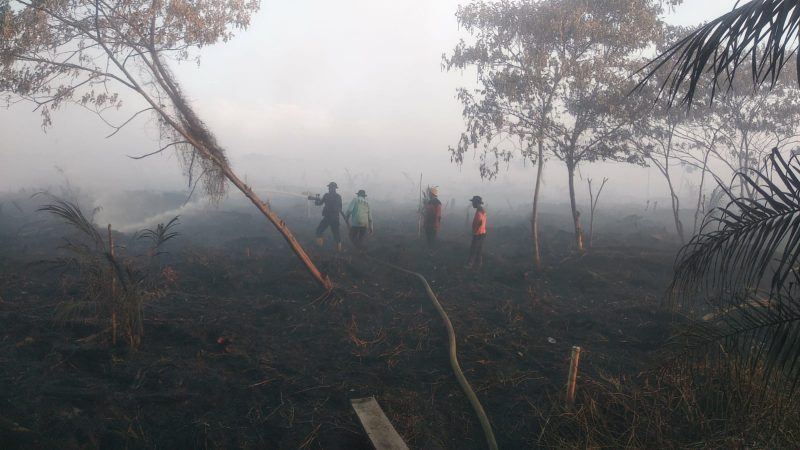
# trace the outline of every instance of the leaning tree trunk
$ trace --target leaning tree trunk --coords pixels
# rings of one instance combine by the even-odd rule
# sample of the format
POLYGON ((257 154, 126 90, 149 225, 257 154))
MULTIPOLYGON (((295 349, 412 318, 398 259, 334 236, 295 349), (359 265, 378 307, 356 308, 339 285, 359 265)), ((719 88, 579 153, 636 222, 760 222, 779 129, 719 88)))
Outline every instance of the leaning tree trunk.
POLYGON ((534 249, 534 263, 537 270, 540 270, 542 266, 540 246, 539 227, 539 197, 543 171, 544 159, 544 154, 543 145, 540 140, 538 151, 538 163, 532 209, 532 237, 534 249))
MULTIPOLYGON (((220 168, 227 179, 243 193, 269 221, 273 224, 289 245, 291 249, 312 276, 326 291, 330 291, 333 285, 329 277, 322 274, 304 250, 284 221, 247 185, 235 174, 227 162, 214 157, 212 152, 211 158, 220 168)), ((202 153, 205 147, 195 145, 202 153)))
POLYGON ((159 114, 164 121, 185 139, 198 153, 201 157, 210 161, 221 170, 225 177, 241 191, 276 228, 287 242, 292 250, 312 276, 326 291, 330 291, 333 285, 329 277, 322 274, 304 250, 283 220, 248 186, 235 174, 225 158, 223 149, 219 148, 212 137, 183 96, 171 74, 161 62, 156 51, 152 51, 153 71, 158 81, 169 96, 179 115, 177 120, 165 111, 163 105, 157 102, 139 87, 138 91, 159 114))
POLYGON ((567 162, 569 191, 570 203, 573 220, 577 251, 584 251, 583 235, 582 228, 580 224, 580 214, 577 209, 574 182, 574 178, 575 164, 567 162))
POLYGON ((292 250, 317 282, 326 290, 332 290, 332 283, 329 277, 322 274, 304 250, 293 234, 285 223, 266 203, 261 200, 253 190, 239 179, 229 166, 225 165, 222 169, 226 176, 256 207, 277 229, 288 243, 292 250))

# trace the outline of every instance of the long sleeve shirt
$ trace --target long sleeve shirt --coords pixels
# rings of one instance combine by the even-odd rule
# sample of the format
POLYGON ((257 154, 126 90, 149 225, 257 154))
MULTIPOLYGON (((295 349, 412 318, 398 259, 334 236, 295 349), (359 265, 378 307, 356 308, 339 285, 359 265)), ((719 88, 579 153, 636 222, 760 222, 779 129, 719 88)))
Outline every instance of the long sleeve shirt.
POLYGON ((345 216, 349 221, 351 227, 368 227, 371 229, 373 224, 373 220, 369 203, 364 198, 358 197, 351 201, 345 214, 345 216))
POLYGON ((316 206, 323 205, 322 216, 329 219, 335 219, 337 222, 341 211, 342 211, 342 197, 337 193, 328 192, 320 199, 315 202, 316 206))
POLYGON ((440 228, 442 215, 442 209, 441 202, 436 197, 432 197, 424 206, 424 224, 426 229, 437 230, 440 228))

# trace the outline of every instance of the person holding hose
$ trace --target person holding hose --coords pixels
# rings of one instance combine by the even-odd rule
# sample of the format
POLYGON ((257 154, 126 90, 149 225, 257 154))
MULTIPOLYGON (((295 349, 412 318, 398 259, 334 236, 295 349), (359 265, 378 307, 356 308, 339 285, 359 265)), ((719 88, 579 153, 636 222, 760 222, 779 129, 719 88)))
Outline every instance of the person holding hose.
POLYGON ((351 201, 345 214, 345 219, 350 225, 350 231, 349 235, 352 242, 357 248, 361 248, 364 239, 367 233, 373 234, 373 221, 370 206, 366 199, 367 193, 362 189, 357 192, 356 197, 351 201))
POLYGON ((472 227, 472 238, 469 258, 466 267, 471 268, 477 265, 478 269, 482 267, 482 248, 486 235, 486 213, 483 207, 483 202, 481 197, 476 195, 470 201, 476 210, 473 220, 472 227))
POLYGON ((324 242, 322 237, 325 230, 330 227, 336 243, 337 251, 341 251, 341 239, 339 229, 339 219, 342 209, 342 197, 336 192, 338 185, 334 182, 330 182, 327 186, 329 190, 321 199, 318 195, 315 197, 309 195, 308 200, 314 200, 317 206, 323 205, 322 214, 323 217, 316 230, 316 241, 317 245, 322 246, 324 242))

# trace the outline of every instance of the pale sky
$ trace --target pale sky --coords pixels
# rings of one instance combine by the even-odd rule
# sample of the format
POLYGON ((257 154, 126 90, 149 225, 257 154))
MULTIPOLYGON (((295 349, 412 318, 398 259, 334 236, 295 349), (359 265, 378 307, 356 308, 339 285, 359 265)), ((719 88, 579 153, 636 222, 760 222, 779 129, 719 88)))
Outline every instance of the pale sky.
MULTIPOLYGON (((454 0, 340 0, 302 0, 281 2, 266 0, 249 28, 228 43, 201 50, 201 66, 189 62, 174 68, 178 79, 199 114, 227 150, 235 170, 255 186, 300 185, 319 190, 332 179, 342 182, 346 168, 368 191, 390 196, 393 184, 405 183, 403 170, 416 178, 423 171, 426 183, 437 184, 450 191, 530 192, 534 172, 517 163, 496 182, 482 183, 472 160, 461 168, 451 164, 447 148, 456 143, 463 128, 460 104, 455 97, 455 88, 475 83, 468 73, 449 73, 441 71, 441 53, 450 52, 461 37, 469 38, 457 25, 454 15, 458 5, 466 2, 454 0)), ((43 134, 40 118, 27 103, 0 111, 0 192, 62 184, 64 179, 54 167, 60 167, 73 185, 91 192, 136 189, 185 189, 185 182, 174 156, 160 156, 137 162, 125 157, 155 150, 157 134, 150 120, 139 121, 111 139, 103 139, 110 130, 90 114, 71 107, 53 114, 54 126, 43 134)), ((606 192, 623 200, 647 175, 647 170, 597 165, 582 167, 582 175, 612 178, 606 192)), ((733 7, 735 0, 687 0, 668 20, 689 26, 717 16, 733 7)), ((561 203, 565 184, 565 170, 554 162, 547 166, 545 195, 561 203)), ((666 196, 663 186, 654 180, 652 190, 666 196)))

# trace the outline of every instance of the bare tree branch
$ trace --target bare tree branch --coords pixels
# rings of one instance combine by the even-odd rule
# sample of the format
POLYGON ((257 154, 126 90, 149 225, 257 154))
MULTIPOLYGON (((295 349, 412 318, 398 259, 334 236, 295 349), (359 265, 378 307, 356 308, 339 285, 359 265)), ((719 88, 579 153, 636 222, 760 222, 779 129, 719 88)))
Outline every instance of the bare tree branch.
POLYGON ((169 148, 173 146, 190 144, 190 141, 175 141, 177 142, 172 142, 168 144, 153 152, 138 156, 133 156, 127 155, 130 159, 138 160, 142 159, 161 153, 169 148))

